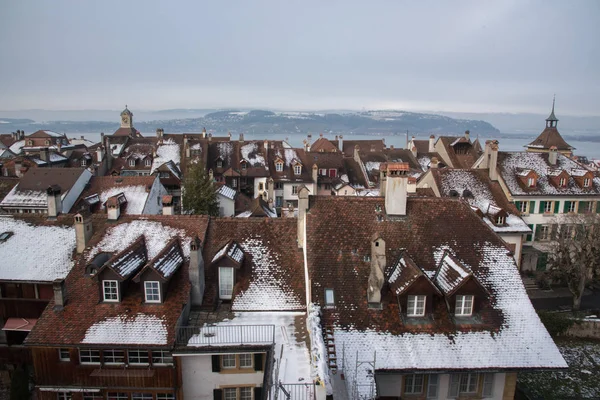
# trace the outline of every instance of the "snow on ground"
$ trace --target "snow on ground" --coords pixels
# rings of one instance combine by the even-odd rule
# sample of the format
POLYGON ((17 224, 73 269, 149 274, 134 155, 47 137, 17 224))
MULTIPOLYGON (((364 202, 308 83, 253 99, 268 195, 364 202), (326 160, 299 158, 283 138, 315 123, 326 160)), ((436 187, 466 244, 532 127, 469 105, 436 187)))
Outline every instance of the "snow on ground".
POLYGON ((0 233, 7 232, 14 234, 5 241, 0 243, 0 280, 14 280, 51 282, 56 279, 65 279, 72 266, 71 256, 75 246, 75 230, 71 227, 43 226, 34 226, 22 221, 16 220, 11 217, 0 217, 0 233))
POLYGON ((134 344, 167 345, 167 328, 164 320, 154 315, 148 315, 139 313, 135 316, 125 315, 120 315, 95 323, 87 329, 85 336, 81 343, 92 344, 134 344))
MULTIPOLYGON (((274 382, 291 383, 312 382, 310 355, 305 339, 307 332, 296 332, 296 320, 305 318, 306 314, 302 312, 238 312, 233 319, 211 324, 211 326, 223 327, 235 325, 274 325, 275 361, 274 375, 278 369, 277 365, 279 362, 279 376, 274 376, 274 382)), ((202 329, 199 334, 191 337, 188 343, 189 347, 206 346, 202 329)), ((272 343, 272 333, 255 337, 256 343, 272 343)), ((210 330, 210 326, 205 325, 204 329, 211 333, 216 330, 210 330)), ((248 335, 243 335, 245 341, 248 345, 248 335)), ((231 342, 227 341, 223 346, 231 346, 231 342)), ((214 341, 212 346, 219 346, 219 342, 214 341)))
POLYGON ((180 146, 176 142, 171 139, 166 139, 162 144, 157 147, 156 152, 156 156, 153 160, 150 174, 153 174, 155 170, 161 166, 169 161, 173 161, 178 167, 180 164, 181 153, 180 146))
POLYGON ((254 143, 249 143, 241 147, 241 152, 242 158, 249 162, 252 167, 265 167, 265 160, 263 156, 258 153, 258 147, 257 143, 253 142, 254 143))
POLYGON ((189 246, 191 242, 191 238, 187 236, 184 230, 163 225, 158 222, 143 220, 137 220, 131 222, 120 224, 109 228, 105 234, 101 242, 92 248, 88 255, 88 261, 91 261, 95 255, 101 252, 112 252, 116 253, 122 251, 142 235, 145 237, 148 255, 148 259, 153 259, 167 244, 173 237, 179 236, 185 257, 189 256, 189 246))
POLYGON ((296 310, 305 308, 297 297, 290 289, 286 288, 286 280, 278 278, 284 276, 285 272, 282 268, 279 261, 279 255, 271 250, 260 238, 248 238, 239 244, 245 252, 251 256, 253 267, 252 274, 248 288, 244 291, 236 295, 232 307, 233 311, 259 311, 282 310, 296 310))
POLYGON ((99 194, 102 205, 107 201, 107 199, 122 192, 125 196, 127 200, 126 214, 131 215, 137 215, 142 214, 148 197, 148 193, 145 185, 140 185, 136 186, 130 185, 131 186, 116 187, 110 188, 100 193, 99 194))
MULTIPOLYGON (((464 263, 469 268, 476 271, 474 276, 486 286, 492 287, 496 295, 491 305, 503 311, 504 321, 499 333, 485 332, 457 332, 451 336, 431 333, 396 335, 368 330, 364 331, 336 328, 334 332, 337 352, 344 355, 343 365, 348 366, 344 371, 349 393, 352 393, 352 383, 356 380, 360 386, 360 395, 368 398, 372 388, 368 385, 373 384, 373 377, 369 370, 373 367, 366 364, 355 374, 354 368, 357 358, 362 361, 376 360, 375 369, 420 369, 424 370, 505 368, 509 369, 532 368, 565 368, 567 365, 531 304, 513 260, 506 248, 486 243, 476 243, 472 246, 474 251, 482 254, 481 268, 474 269, 464 263)), ((451 246, 443 246, 433 252, 440 256, 451 246)))

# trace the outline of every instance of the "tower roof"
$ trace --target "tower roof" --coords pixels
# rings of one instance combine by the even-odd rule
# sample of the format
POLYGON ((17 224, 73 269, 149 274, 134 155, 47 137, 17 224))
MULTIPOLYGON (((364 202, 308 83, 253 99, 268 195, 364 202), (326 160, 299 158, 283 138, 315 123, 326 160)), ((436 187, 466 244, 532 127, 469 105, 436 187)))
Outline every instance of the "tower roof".
POLYGON ((554 108, 555 110, 555 96, 553 99, 553 104, 551 113, 547 119, 545 120, 548 121, 555 121, 557 122, 558 120, 555 115, 554 108))
POLYGON ((120 114, 121 116, 126 115, 133 116, 133 113, 127 108, 127 104, 125 108, 120 114))

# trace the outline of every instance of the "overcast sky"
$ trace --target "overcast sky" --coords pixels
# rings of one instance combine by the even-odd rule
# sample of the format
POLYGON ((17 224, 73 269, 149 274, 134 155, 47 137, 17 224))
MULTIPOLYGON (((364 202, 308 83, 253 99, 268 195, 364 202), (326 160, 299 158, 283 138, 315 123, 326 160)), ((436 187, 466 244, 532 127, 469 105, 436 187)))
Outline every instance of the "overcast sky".
POLYGON ((0 109, 120 109, 127 103, 131 109, 246 107, 285 109, 368 109, 383 108, 477 112, 549 112, 554 92, 557 96, 557 110, 563 115, 600 115, 600 1, 503 0, 499 1, 280 1, 162 1, 0 0, 0 109))

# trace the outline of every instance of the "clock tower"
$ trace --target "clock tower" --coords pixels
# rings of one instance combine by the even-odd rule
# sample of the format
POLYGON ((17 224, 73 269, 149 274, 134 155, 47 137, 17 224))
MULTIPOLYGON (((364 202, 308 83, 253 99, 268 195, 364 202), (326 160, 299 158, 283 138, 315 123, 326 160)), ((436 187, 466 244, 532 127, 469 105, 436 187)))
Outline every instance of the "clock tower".
POLYGON ((133 121, 132 123, 133 115, 133 114, 126 106, 124 110, 120 113, 121 119, 121 128, 132 128, 133 126, 133 121))

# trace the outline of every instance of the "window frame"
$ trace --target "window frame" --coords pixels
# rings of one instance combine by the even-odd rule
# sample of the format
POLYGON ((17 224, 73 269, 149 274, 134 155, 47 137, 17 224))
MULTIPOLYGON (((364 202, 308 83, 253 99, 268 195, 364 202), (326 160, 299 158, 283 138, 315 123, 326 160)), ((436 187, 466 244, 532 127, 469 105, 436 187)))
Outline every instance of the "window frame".
POLYGON ((156 393, 156 400, 175 400, 175 394, 173 393, 156 393))
POLYGON ((496 225, 504 225, 506 222, 506 217, 502 216, 503 215, 498 215, 496 218, 496 225))
POLYGON ((107 392, 107 400, 127 400, 130 398, 129 397, 128 393, 122 392, 107 392))
POLYGON ((568 203, 568 208, 567 212, 570 213, 575 213, 577 208, 577 203, 576 201, 572 201, 568 203))
POLYGON ((242 353, 238 355, 239 364, 239 368, 242 369, 253 369, 254 367, 254 355, 251 353, 242 353), (243 366, 242 360, 242 356, 244 356, 246 362, 243 366), (250 364, 249 362, 249 366, 247 362, 249 358, 250 364))
POLYGON ((162 299, 161 293, 160 282, 158 281, 144 281, 144 288, 145 302, 148 303, 161 303, 162 299), (159 298, 157 299, 149 299, 149 295, 152 297, 156 296, 159 298), (156 287, 152 287, 148 288, 148 284, 152 285, 156 284, 156 287), (156 293, 149 293, 149 290, 152 291, 156 290, 156 293))
POLYGON ((532 177, 529 177, 528 180, 528 187, 535 187, 536 185, 536 179, 532 177))
POLYGON ((234 268, 230 267, 219 267, 219 277, 218 275, 219 283, 219 298, 224 299, 231 300, 233 293, 233 288, 235 285, 235 273, 234 268), (231 273, 230 278, 230 282, 224 282, 225 279, 230 277, 224 276, 223 272, 226 270, 231 273))
POLYGON ((425 316, 426 312, 426 301, 427 295, 407 295, 407 306, 406 313, 408 317, 421 317, 425 316), (419 304, 422 299, 422 312, 420 313, 418 312, 419 308, 419 304), (411 306, 411 302, 413 303, 411 306))
POLYGON ((82 395, 83 400, 104 400, 104 395, 100 392, 83 392, 82 395))
POLYGON ((470 395, 477 394, 479 385, 479 373, 461 373, 459 381, 459 397, 461 394, 470 395), (463 390, 463 386, 467 386, 465 390, 463 390), (462 381, 465 379, 466 377, 466 381, 462 381))
POLYGON ((586 188, 590 186, 590 180, 591 182, 590 178, 584 178, 583 183, 583 187, 586 188))
POLYGON ((424 374, 410 374, 404 376, 404 395, 419 395, 423 393, 424 385, 425 381, 424 374), (420 382, 417 381, 420 380, 420 382))
POLYGON ((57 399, 60 400, 71 400, 72 398, 72 392, 68 391, 61 391, 57 392, 57 399))
POLYGON ((59 361, 62 362, 71 362, 70 351, 68 348, 59 348, 58 351, 59 357, 59 361), (65 357, 63 356, 63 352, 66 352, 67 356, 65 357))
POLYGON ((334 308, 335 306, 335 293, 333 288, 325 288, 325 293, 324 300, 326 309, 327 308, 334 308), (330 294, 330 298, 329 300, 329 296, 330 294))
POLYGON ((549 240, 550 238, 550 225, 544 224, 540 224, 539 227, 539 236, 537 239, 541 241, 549 240))
POLYGON ((559 186, 562 187, 566 187, 567 181, 568 180, 564 177, 561 177, 559 180, 559 186))
POLYGON ((292 195, 297 195, 298 193, 298 187, 300 186, 296 185, 292 185, 292 195))
POLYGON ((133 365, 145 366, 150 365, 150 356, 148 350, 134 349, 131 349, 127 350, 127 358, 128 364, 133 365), (141 362, 142 358, 144 358, 143 354, 145 354, 145 356, 146 362, 141 362), (132 353, 137 353, 137 355, 132 355, 132 353), (132 361, 132 359, 136 359, 138 361, 132 361))
POLYGON ((275 164, 275 168, 276 172, 282 172, 283 170, 283 162, 276 162, 275 164))
POLYGON ((474 295, 465 294, 467 295, 455 295, 455 308, 454 315, 460 317, 465 317, 472 316, 473 312, 474 304, 474 295), (470 300, 470 304, 467 308, 467 299, 470 300), (468 313, 466 312, 468 309, 468 313), (460 307, 459 305, 460 302, 460 307))
MULTIPOLYGON (((103 301, 106 302, 119 302, 119 284, 117 280, 103 280, 102 283, 103 301), (115 285, 115 293, 114 293, 116 297, 115 299, 109 298, 107 298, 107 284, 111 284, 114 283, 115 285)), ((108 287, 108 289, 112 289, 113 288, 108 287)), ((108 294, 112 295, 112 292, 108 294)))
POLYGON ((138 392, 134 393, 131 393, 131 400, 152 400, 155 398, 154 397, 153 393, 145 392, 138 392))
POLYGON ((131 167, 135 167, 135 160, 136 159, 132 158, 128 160, 128 165, 131 167))
POLYGON ((82 157, 80 165, 82 167, 86 167, 87 165, 87 161, 84 157, 83 159, 82 157))
POLYGON ((101 355, 100 350, 96 349, 79 349, 78 354, 79 352, 79 361, 80 365, 101 365, 101 355), (89 359, 89 360, 93 360, 97 358, 97 361, 83 361, 82 357, 85 357, 89 359), (83 356, 82 352, 86 352, 89 354, 87 355, 83 356), (97 353, 97 356, 95 356, 91 353, 97 353))
POLYGON ((544 214, 548 214, 553 213, 554 207, 554 202, 552 201, 548 201, 544 203, 544 208, 543 212, 544 214))
POLYGON ((150 158, 146 158, 144 161, 144 165, 147 167, 151 167, 152 165, 152 160, 150 158))
POLYGON ((152 349, 151 354, 152 365, 158 365, 162 366, 169 365, 173 365, 173 357, 171 353, 167 350, 153 350, 152 349), (155 353, 160 353, 160 356, 156 356, 155 353), (155 358, 159 359, 161 361, 155 361, 155 358), (166 360, 170 360, 171 361, 166 361, 166 360))
POLYGON ((117 365, 121 365, 125 364, 126 359, 125 358, 125 351, 122 349, 103 349, 102 351, 102 355, 103 365, 107 365, 111 366, 117 365), (117 359, 120 357, 121 361, 113 361, 117 359), (120 351, 121 355, 121 357, 117 356, 117 355, 120 351), (107 359, 112 359, 112 361, 107 361, 107 359), (109 354, 112 352, 112 355, 109 354))
POLYGON ((296 164, 295 166, 294 164, 294 175, 300 175, 302 172, 302 166, 300 164, 296 164))
POLYGON ((221 358, 220 359, 221 369, 227 370, 228 369, 237 369, 237 358, 236 354, 224 354, 219 357, 221 358), (233 365, 231 365, 231 362, 233 362, 233 365))

